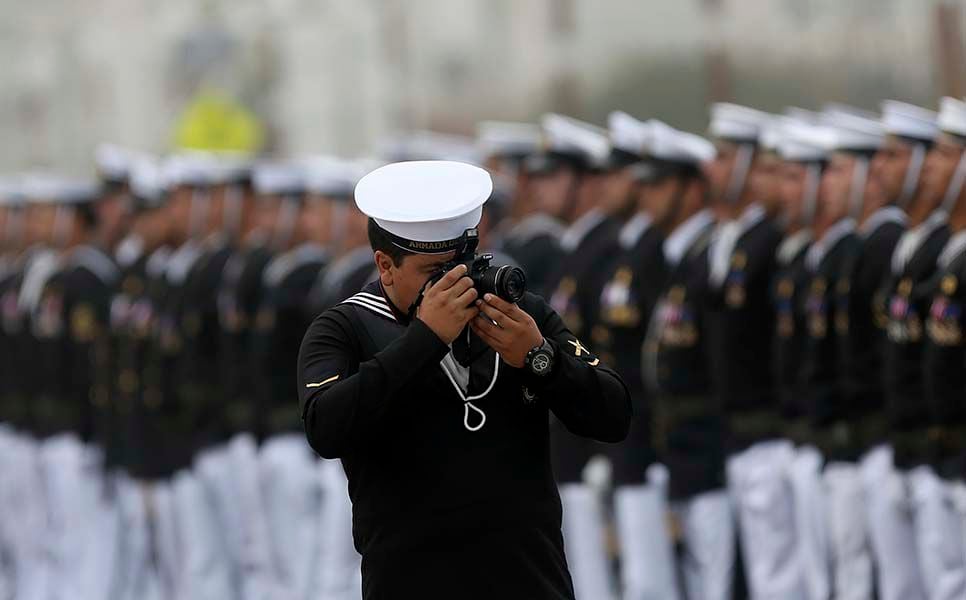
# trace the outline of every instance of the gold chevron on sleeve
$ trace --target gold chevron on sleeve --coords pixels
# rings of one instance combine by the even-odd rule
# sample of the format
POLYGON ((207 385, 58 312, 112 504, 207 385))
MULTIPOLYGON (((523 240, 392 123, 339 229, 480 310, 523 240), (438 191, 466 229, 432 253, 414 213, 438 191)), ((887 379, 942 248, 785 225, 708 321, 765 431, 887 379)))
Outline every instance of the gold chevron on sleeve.
POLYGON ((306 388, 314 388, 321 387, 338 379, 341 376, 337 374, 323 381, 315 383, 310 383, 306 384, 306 388))

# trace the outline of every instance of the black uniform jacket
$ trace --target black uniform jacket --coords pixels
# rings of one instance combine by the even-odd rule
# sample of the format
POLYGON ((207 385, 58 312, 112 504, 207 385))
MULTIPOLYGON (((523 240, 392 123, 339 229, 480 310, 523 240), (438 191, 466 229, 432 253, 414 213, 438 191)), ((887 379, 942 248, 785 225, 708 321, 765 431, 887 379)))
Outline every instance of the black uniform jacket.
POLYGON ((526 371, 509 367, 490 349, 473 342, 470 347, 476 355, 464 384, 459 373, 443 367, 450 350, 420 319, 410 321, 388 302, 377 281, 355 296, 317 317, 304 337, 299 357, 298 381, 305 432, 312 447, 325 458, 341 458, 347 474, 353 509, 354 544, 363 557, 363 593, 365 598, 573 598, 573 590, 564 555, 561 533, 561 506, 550 463, 548 414, 551 410, 573 433, 615 443, 626 436, 630 418, 629 397, 622 380, 568 331, 558 315, 540 298, 529 293, 520 302, 556 350, 553 372, 541 381, 526 371))
POLYGON ((928 458, 941 475, 951 478, 962 478, 966 472, 966 341, 964 335, 966 295, 966 233, 961 232, 951 240, 940 261, 939 285, 933 297, 926 321, 926 338, 924 350, 924 372, 926 399, 930 414, 930 437, 936 440, 928 458))
POLYGON ((934 293, 938 286, 937 259, 949 238, 948 227, 943 223, 930 230, 900 270, 891 271, 883 289, 887 313, 887 342, 885 346, 883 379, 886 396, 886 405, 897 467, 910 468, 928 460, 928 444, 925 433, 929 423, 929 409, 924 399, 923 368, 924 325, 934 293))

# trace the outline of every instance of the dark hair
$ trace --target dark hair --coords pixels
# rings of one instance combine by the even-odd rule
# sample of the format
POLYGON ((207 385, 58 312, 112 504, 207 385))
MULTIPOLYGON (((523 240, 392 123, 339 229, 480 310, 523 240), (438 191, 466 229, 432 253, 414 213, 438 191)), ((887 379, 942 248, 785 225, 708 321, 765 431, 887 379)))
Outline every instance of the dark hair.
POLYGON ((413 253, 394 244, 384 230, 370 217, 367 226, 368 238, 373 251, 380 251, 389 256, 395 265, 398 267, 406 256, 412 255, 413 253))
POLYGON ((81 203, 75 209, 75 214, 80 220, 85 229, 91 230, 97 227, 98 223, 98 218, 95 206, 91 203, 81 203))

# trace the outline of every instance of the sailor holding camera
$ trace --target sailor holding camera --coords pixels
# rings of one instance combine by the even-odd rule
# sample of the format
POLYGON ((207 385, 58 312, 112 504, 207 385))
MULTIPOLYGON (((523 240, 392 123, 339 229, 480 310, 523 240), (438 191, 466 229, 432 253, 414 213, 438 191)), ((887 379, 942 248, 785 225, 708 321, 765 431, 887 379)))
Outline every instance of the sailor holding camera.
POLYGON ((380 277, 355 295, 319 316, 308 330, 301 347, 298 372, 302 416, 308 441, 321 456, 341 459, 349 479, 355 548, 362 554, 363 597, 574 598, 563 546, 560 502, 550 463, 548 420, 549 410, 574 433, 606 442, 621 442, 627 432, 632 411, 623 381, 566 328, 558 315, 539 297, 523 291, 522 273, 491 265, 475 252, 476 228, 493 183, 484 170, 454 161, 390 163, 361 179, 354 194, 359 208, 370 217, 369 235, 380 277))

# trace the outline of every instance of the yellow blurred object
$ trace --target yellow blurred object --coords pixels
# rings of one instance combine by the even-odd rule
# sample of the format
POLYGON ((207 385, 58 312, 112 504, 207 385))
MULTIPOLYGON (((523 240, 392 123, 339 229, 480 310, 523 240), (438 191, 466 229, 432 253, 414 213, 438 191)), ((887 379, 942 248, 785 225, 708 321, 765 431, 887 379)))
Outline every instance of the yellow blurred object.
POLYGON ((264 129, 258 118, 249 110, 225 94, 215 90, 208 89, 200 92, 186 108, 176 124, 174 140, 176 148, 184 150, 194 150, 255 153, 260 149, 264 139, 264 129))

